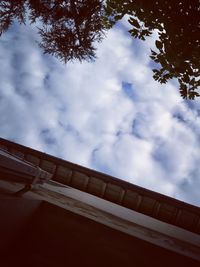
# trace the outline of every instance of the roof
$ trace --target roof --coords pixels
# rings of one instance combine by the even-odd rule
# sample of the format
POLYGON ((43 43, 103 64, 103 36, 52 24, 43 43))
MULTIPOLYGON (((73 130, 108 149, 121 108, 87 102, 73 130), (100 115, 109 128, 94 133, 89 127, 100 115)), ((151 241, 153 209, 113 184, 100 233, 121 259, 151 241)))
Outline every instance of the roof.
POLYGON ((67 185, 109 201, 157 219, 190 231, 195 233, 200 234, 200 208, 150 190, 134 185, 122 180, 84 167, 47 154, 19 144, 0 138, 0 148, 7 151, 16 156, 31 163, 52 174, 53 178, 51 179, 61 183, 67 185))

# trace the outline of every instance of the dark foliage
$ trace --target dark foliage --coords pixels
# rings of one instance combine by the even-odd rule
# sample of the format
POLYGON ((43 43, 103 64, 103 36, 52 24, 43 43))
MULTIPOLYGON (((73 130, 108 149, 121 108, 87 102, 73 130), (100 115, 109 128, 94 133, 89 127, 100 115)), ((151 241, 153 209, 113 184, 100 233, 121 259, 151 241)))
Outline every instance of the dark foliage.
POLYGON ((42 47, 45 53, 52 54, 65 62, 76 59, 80 61, 85 60, 93 60, 95 57, 95 51, 94 42, 103 40, 105 30, 109 28, 113 25, 125 15, 129 16, 129 22, 132 27, 129 32, 134 38, 138 38, 144 40, 153 33, 154 29, 159 31, 159 37, 155 42, 157 49, 156 51, 151 50, 151 59, 158 65, 158 69, 153 69, 153 78, 161 83, 165 83, 170 79, 175 78, 179 81, 180 87, 180 93, 183 98, 193 99, 200 96, 198 92, 200 84, 200 5, 199 0, 108 0, 106 1, 100 0, 8 0, 6 1, 0 1, 0 34, 7 30, 16 19, 19 23, 29 22, 34 23, 39 22, 40 26, 38 30, 41 37, 40 47, 42 47))
POLYGON ((13 22, 14 19, 16 19, 20 22, 18 23, 25 23, 25 1, 23 0, 18 0, 14 1, 8 0, 10 1, 0 1, 0 35, 10 27, 13 22))
POLYGON ((91 60, 95 58, 95 52, 94 41, 101 41, 106 26, 104 12, 103 2, 99 0, 90 1, 90 0, 41 0, 10 0, 8 1, 0 1, 0 34, 8 29, 16 18, 20 23, 24 23, 28 12, 29 15, 29 22, 32 23, 40 22, 39 33, 41 37, 41 43, 39 44, 43 49, 45 53, 52 54, 65 62, 76 59, 81 60, 91 60))
POLYGON ((182 97, 185 98, 193 99, 200 96, 198 89, 200 85, 200 31, 200 5, 199 0, 152 0, 107 0, 107 14, 113 24, 125 15, 129 15, 129 22, 133 28, 129 32, 134 38, 138 38, 144 40, 152 34, 153 30, 157 29, 159 32, 159 39, 154 42, 159 52, 151 50, 151 59, 161 66, 157 69, 153 69, 153 77, 161 83, 166 83, 169 79, 176 78, 178 79, 180 86, 180 92, 182 97))

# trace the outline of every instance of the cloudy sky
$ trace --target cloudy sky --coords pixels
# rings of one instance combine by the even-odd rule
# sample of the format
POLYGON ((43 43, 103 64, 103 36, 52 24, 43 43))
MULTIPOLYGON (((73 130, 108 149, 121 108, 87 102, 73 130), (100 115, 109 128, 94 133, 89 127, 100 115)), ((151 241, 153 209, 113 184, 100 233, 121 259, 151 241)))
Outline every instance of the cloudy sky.
POLYGON ((125 21, 108 32, 107 37, 98 45, 97 60, 92 63, 72 63, 65 65, 58 60, 48 55, 43 55, 36 42, 38 38, 35 29, 28 26, 13 25, 8 32, 0 38, 0 136, 19 143, 65 159, 78 164, 112 175, 130 182, 196 205, 200 206, 200 116, 200 106, 199 101, 187 102, 180 98, 177 85, 175 81, 162 86, 153 80, 151 71, 152 63, 149 58, 150 48, 154 48, 154 37, 150 38, 145 42, 133 40, 127 33, 127 25, 125 21))

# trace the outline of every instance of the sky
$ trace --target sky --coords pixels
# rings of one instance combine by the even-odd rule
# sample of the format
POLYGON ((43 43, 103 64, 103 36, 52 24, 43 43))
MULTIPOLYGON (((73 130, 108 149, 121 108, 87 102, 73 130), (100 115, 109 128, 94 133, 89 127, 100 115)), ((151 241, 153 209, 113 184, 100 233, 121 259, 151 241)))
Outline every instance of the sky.
POLYGON ((185 101, 180 97, 176 80, 162 85, 152 79, 152 63, 149 57, 150 48, 154 48, 155 35, 144 42, 135 40, 128 35, 128 23, 124 20, 108 32, 106 38, 97 45, 97 59, 93 62, 77 62, 64 64, 54 57, 43 54, 37 43, 39 38, 34 27, 15 24, 0 38, 0 136, 13 141, 101 172, 114 176, 132 183, 161 193, 195 205, 200 206, 200 196, 199 192, 200 184, 200 107, 199 100, 191 101, 185 101))

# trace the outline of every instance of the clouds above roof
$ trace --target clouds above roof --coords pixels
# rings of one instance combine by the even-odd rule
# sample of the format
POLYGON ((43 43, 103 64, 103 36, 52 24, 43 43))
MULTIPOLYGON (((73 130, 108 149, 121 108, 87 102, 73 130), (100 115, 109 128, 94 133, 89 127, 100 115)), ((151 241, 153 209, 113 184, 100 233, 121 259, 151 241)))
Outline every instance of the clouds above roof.
POLYGON ((152 79, 151 63, 148 57, 150 47, 153 43, 151 39, 138 45, 127 34, 123 27, 118 26, 110 31, 106 39, 98 45, 97 60, 92 63, 72 63, 65 65, 54 58, 43 54, 35 41, 37 37, 35 30, 30 27, 14 25, 6 34, 1 37, 0 48, 0 82, 0 135, 3 137, 82 165, 113 175, 139 185, 195 204, 200 205, 200 199, 197 187, 200 183, 198 163, 200 158, 199 133, 199 103, 189 104, 180 98, 175 82, 162 86, 152 79))

